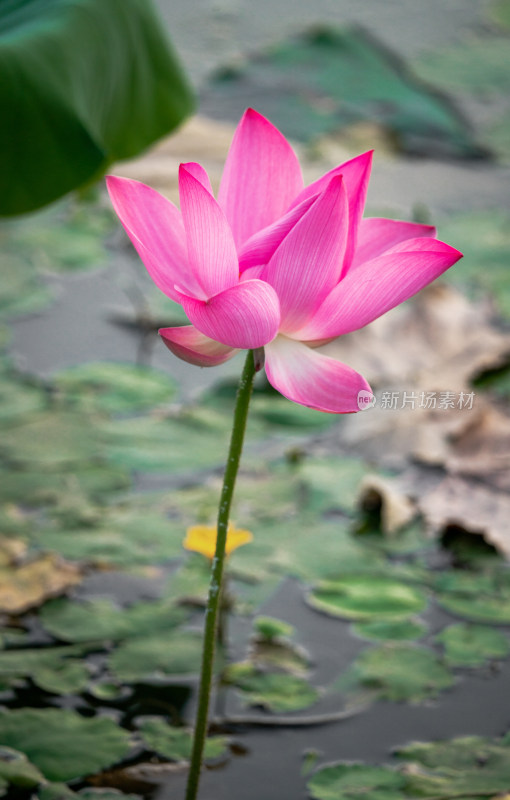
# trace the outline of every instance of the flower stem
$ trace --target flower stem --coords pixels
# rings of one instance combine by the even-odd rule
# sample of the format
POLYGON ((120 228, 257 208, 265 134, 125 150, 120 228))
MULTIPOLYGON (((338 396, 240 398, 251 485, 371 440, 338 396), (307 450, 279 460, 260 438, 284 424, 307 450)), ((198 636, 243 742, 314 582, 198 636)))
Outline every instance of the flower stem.
POLYGON ((207 731, 208 712, 213 670, 219 604, 221 600, 221 591, 227 532, 231 505, 243 444, 249 405, 255 372, 255 365, 252 351, 248 351, 237 394, 233 425, 227 463, 225 469, 218 513, 216 551, 213 561, 205 619, 202 661, 197 710, 192 753, 185 800, 196 800, 199 784, 203 750, 207 731))

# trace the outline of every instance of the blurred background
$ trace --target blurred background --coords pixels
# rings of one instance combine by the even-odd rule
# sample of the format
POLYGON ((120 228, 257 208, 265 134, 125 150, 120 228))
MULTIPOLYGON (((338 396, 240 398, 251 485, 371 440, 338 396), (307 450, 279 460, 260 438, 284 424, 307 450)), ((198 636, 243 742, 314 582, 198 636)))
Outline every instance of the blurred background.
MULTIPOLYGON (((110 787, 139 796, 182 796, 209 563, 204 554, 185 552, 181 544, 188 525, 214 523, 240 360, 212 369, 197 369, 173 357, 157 338, 157 327, 187 323, 182 310, 154 287, 114 215, 104 188, 105 171, 147 182, 176 202, 178 163, 198 160, 217 188, 235 126, 248 105, 266 115, 294 143, 308 183, 341 162, 373 147, 374 164, 365 214, 436 224, 439 238, 462 251, 465 257, 435 284, 373 324, 323 348, 366 376, 377 403, 369 412, 337 418, 294 405, 273 392, 261 374, 257 380, 233 519, 255 537, 229 560, 232 610, 224 685, 214 710, 217 732, 235 738, 212 741, 203 789, 208 799, 325 797, 322 766, 336 759, 381 763, 412 739, 432 740, 468 734, 489 738, 466 745, 468 762, 452 759, 447 768, 464 774, 467 784, 442 784, 441 791, 395 784, 396 797, 461 796, 479 777, 480 747, 501 764, 480 787, 480 797, 509 791, 509 742, 497 739, 510 728, 510 661, 509 493, 510 485, 510 1, 314 0, 316 1, 169 0, 5 0, 0 5, 0 264, 0 573, 0 741, 18 753, 16 770, 0 768, 8 798, 47 795, 66 782, 66 797, 96 787, 106 796, 110 787), (333 711, 336 724, 308 726, 307 721, 333 711)), ((424 766, 414 751, 401 756, 424 766)))

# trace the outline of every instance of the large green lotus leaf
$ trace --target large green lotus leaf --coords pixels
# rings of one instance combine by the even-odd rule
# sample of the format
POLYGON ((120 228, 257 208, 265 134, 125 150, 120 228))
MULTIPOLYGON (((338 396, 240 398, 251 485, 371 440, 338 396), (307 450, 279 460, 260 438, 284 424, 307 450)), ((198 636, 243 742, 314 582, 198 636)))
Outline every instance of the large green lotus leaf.
POLYGON ((66 401, 72 405, 85 411, 105 411, 110 414, 139 411, 159 404, 168 403, 176 393, 176 383, 167 375, 147 367, 130 364, 100 362, 80 365, 60 372, 53 378, 57 390, 63 394, 66 401))
POLYGON ((501 632, 487 627, 462 623, 445 627, 437 636, 436 640, 444 646, 446 662, 453 666, 477 667, 484 664, 486 660, 506 657, 510 650, 510 644, 507 636, 501 632))
POLYGON ((315 703, 319 696, 318 691, 303 678, 296 676, 278 672, 273 673, 260 671, 247 662, 230 665, 225 674, 225 680, 230 684, 235 686, 241 693, 242 698, 245 703, 252 706, 261 706, 268 710, 276 712, 290 712, 305 708, 315 703))
POLYGON ((360 622, 354 625, 352 629, 355 634, 362 638, 370 640, 410 641, 422 638, 425 634, 427 630, 425 624, 419 621, 410 620, 394 621, 378 620, 372 621, 360 622))
POLYGON ((505 210, 499 209, 471 212, 453 217, 442 224, 439 232, 442 240, 454 242, 464 254, 462 269, 448 271, 446 279, 461 287, 470 290, 472 294, 488 293, 492 295, 499 310, 506 318, 510 318, 510 278, 508 267, 510 256, 510 215, 505 210))
POLYGON ((169 602, 139 603, 122 610, 108 600, 98 600, 80 603, 61 598, 45 604, 40 614, 41 621, 46 630, 58 639, 69 642, 88 642, 110 640, 116 641, 138 635, 145 635, 173 628, 185 619, 186 613, 169 602))
POLYGON ((479 155, 479 149, 470 138, 467 124, 447 100, 415 78, 393 52, 389 51, 370 35, 359 29, 345 30, 318 29, 276 45, 268 52, 250 59, 244 67, 218 73, 209 84, 202 98, 202 110, 214 117, 237 119, 245 108, 247 97, 288 136, 306 142, 323 134, 336 133, 357 123, 368 120, 378 123, 396 147, 408 153, 427 155, 439 153, 464 156, 479 155))
POLYGON ((74 465, 89 461, 98 460, 101 454, 102 444, 98 433, 91 420, 78 413, 66 412, 48 412, 35 414, 26 420, 21 421, 10 429, 2 433, 1 450, 10 463, 16 466, 36 466, 41 469, 61 469, 67 465, 74 465))
POLYGON ((127 640, 119 645, 110 657, 109 664, 110 668, 117 679, 128 682, 137 682, 146 680, 161 679, 184 675, 198 674, 200 668, 202 647, 202 639, 200 635, 187 631, 171 631, 155 635, 145 636, 127 640))
POLYGON ((419 702, 435 696, 442 690, 450 687, 454 681, 453 675, 441 662, 434 652, 423 647, 401 643, 391 643, 368 649, 362 652, 347 673, 341 676, 334 687, 342 691, 361 693, 368 690, 378 697, 385 700, 419 702))
POLYGON ((116 490, 128 488, 131 484, 131 479, 128 473, 121 468, 108 467, 100 465, 79 465, 64 471, 46 471, 26 469, 23 463, 23 469, 15 470, 0 470, 0 501, 19 503, 29 507, 59 504, 63 497, 69 497, 70 493, 87 496, 92 500, 102 500, 104 496, 116 490))
POLYGON ((508 40, 505 36, 484 35, 479 37, 471 36, 461 41, 455 46, 443 47, 433 52, 426 52, 415 61, 413 67, 421 77, 437 86, 447 90, 455 89, 469 94, 486 95, 502 94, 507 95, 510 90, 510 77, 508 67, 508 40))
POLYGON ((0 262, 2 274, 2 281, 0 287, 0 319, 6 319, 23 314, 37 312, 47 307, 53 299, 53 295, 50 289, 42 283, 36 273, 34 268, 23 259, 9 253, 5 251, 3 238, 0 227, 0 242, 3 252, 0 262))
POLYGON ((8 747, 0 746, 0 794, 3 794, 2 789, 9 785, 27 788, 32 788, 44 782, 44 777, 37 768, 27 759, 26 755, 13 749, 8 747))
POLYGON ((324 581, 318 584, 307 597, 307 601, 313 608, 331 615, 349 619, 362 620, 398 620, 423 611, 427 604, 427 599, 423 592, 415 587, 396 581, 389 577, 369 575, 347 575, 334 581, 324 581))
POLYGON ((129 734, 117 726, 110 718, 84 718, 72 710, 50 709, 17 709, 0 713, 0 740, 7 746, 25 753, 30 761, 51 781, 67 781, 95 772, 120 760, 128 755, 130 748, 129 734))
MULTIPOLYGON (((175 761, 190 761, 193 741, 193 733, 191 729, 177 727, 169 725, 163 720, 159 718, 150 718, 142 721, 138 727, 143 740, 147 747, 163 757, 175 761)), ((206 738, 204 749, 204 759, 209 760, 214 760, 224 757, 228 752, 228 737, 215 736, 206 738)))
POLYGON ((361 797, 373 800, 402 800, 404 794, 405 778, 393 769, 385 767, 378 767, 362 764, 339 763, 327 766, 320 769, 312 776, 307 785, 308 792, 314 800, 356 800, 361 797))
POLYGON ((151 3, 145 0, 15 0, 4 0, 0 8, 0 70, 3 76, 0 95, 2 117, 13 124, 1 126, 0 145, 4 183, 0 208, 0 214, 7 215, 23 213, 42 206, 101 174, 113 160, 132 157, 179 124, 192 109, 192 97, 151 3))

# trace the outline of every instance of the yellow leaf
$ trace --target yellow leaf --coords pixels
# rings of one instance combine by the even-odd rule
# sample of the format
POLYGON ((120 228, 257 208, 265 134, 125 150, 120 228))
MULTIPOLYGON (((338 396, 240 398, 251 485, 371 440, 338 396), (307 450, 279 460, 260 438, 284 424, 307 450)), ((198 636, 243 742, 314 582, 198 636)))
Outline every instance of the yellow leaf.
MULTIPOLYGON (((187 529, 186 536, 182 544, 186 549, 198 552, 210 559, 214 557, 216 545, 217 529, 215 526, 196 525, 187 529)), ((245 544, 253 540, 253 535, 249 530, 238 529, 231 523, 229 523, 227 534, 226 547, 226 555, 230 554, 232 551, 245 544)))

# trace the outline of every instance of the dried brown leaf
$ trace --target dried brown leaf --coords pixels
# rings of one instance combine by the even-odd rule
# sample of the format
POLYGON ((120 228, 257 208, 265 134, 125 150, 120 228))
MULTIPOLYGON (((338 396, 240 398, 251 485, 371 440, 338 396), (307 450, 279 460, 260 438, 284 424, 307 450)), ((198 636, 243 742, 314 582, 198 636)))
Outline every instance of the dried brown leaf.
POLYGON ((0 612, 12 614, 21 614, 32 608, 40 605, 47 599, 60 595, 81 581, 81 574, 78 567, 63 560, 56 555, 50 553, 42 556, 30 562, 14 568, 0 568, 0 612))
POLYGON ((487 542, 497 548, 505 557, 510 557, 510 497, 507 493, 499 492, 489 487, 455 476, 449 476, 434 490, 420 498, 419 507, 432 534, 441 534, 448 526, 454 526, 473 534, 481 534, 487 542))

